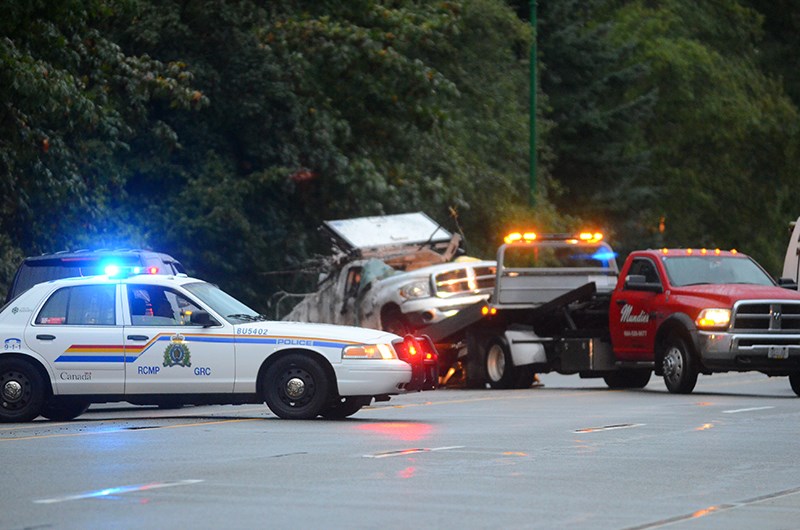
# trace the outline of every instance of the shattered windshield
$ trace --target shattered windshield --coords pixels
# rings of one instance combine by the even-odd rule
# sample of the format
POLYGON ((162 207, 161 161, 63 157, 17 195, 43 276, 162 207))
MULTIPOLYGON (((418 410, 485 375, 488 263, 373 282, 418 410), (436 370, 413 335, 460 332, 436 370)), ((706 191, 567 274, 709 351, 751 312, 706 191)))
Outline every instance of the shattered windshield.
POLYGON ((671 285, 678 287, 691 285, 714 284, 749 284, 769 286, 776 285, 771 277, 757 264, 749 258, 726 256, 703 257, 695 256, 683 256, 679 257, 662 257, 671 285))

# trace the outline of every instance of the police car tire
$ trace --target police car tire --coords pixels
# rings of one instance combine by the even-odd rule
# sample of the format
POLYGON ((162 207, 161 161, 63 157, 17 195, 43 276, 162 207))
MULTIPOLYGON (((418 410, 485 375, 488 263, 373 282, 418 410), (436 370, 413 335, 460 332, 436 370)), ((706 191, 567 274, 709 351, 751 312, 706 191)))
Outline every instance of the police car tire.
POLYGON ((289 419, 312 419, 319 415, 329 400, 329 391, 330 385, 328 377, 323 368, 317 361, 304 355, 293 353, 279 359, 269 367, 264 377, 263 392, 266 403, 270 410, 280 418, 289 419), (302 386, 302 392, 296 396, 290 395, 292 386, 302 386))
POLYGON ((343 398, 338 402, 324 409, 321 413, 321 417, 328 419, 343 419, 352 415, 359 411, 363 407, 369 405, 371 401, 371 397, 360 397, 353 396, 343 398))
POLYGON ((40 415, 52 421, 69 421, 83 414, 90 406, 89 402, 74 399, 51 397, 43 406, 40 415))
POLYGON ((36 368, 28 362, 18 359, 0 360, 0 422, 28 422, 39 416, 45 401, 45 385, 44 380, 36 368), (14 390, 19 384, 21 392, 18 397, 5 394, 14 390), (10 385, 7 392, 6 385, 10 385))

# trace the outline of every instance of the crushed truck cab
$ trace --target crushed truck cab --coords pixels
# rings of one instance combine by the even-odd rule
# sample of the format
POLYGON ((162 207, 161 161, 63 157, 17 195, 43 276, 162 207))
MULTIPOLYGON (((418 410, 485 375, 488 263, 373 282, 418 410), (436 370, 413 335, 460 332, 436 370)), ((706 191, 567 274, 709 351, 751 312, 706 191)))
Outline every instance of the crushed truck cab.
POLYGON ((278 312, 283 320, 353 325, 385 330, 403 335, 427 325, 441 321, 470 305, 488 299, 495 282, 495 262, 474 259, 461 255, 460 236, 450 233, 422 212, 327 221, 322 226, 333 242, 332 255, 323 264, 317 289, 313 292, 300 295, 283 294, 277 305, 300 298, 288 313, 278 312))

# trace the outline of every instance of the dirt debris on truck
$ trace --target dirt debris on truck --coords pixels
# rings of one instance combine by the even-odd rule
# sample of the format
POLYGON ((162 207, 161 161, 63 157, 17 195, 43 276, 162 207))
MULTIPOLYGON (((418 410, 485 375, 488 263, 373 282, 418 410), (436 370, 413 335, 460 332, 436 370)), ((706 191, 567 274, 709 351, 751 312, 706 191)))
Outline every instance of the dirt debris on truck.
POLYGON ((331 238, 332 251, 321 267, 318 285, 314 292, 301 294, 280 293, 274 303, 279 319, 351 325, 381 329, 403 335, 430 324, 438 322, 477 302, 486 300, 494 287, 496 262, 465 257, 460 234, 452 234, 422 212, 326 221, 321 229, 331 238), (293 302, 297 303, 287 312, 282 310, 293 302))
POLYGON ((459 373, 470 387, 519 388, 529 386, 535 373, 553 372, 603 378, 610 388, 643 388, 654 373, 663 376, 667 389, 673 393, 690 393, 695 387, 699 374, 733 371, 758 371, 770 376, 788 376, 793 391, 800 396, 800 292, 782 288, 752 258, 735 251, 700 249, 668 249, 635 251, 628 256, 619 274, 614 252, 599 233, 542 236, 531 233, 511 235, 498 250, 496 287, 487 303, 478 303, 450 318, 418 330, 436 341, 441 360, 440 373, 459 373))

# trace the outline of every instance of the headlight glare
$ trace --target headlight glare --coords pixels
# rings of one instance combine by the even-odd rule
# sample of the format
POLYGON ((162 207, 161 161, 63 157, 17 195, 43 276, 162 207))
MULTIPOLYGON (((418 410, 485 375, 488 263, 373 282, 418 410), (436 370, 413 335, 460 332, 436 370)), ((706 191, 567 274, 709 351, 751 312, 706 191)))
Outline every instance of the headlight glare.
POLYGON ((695 323, 699 329, 721 329, 725 328, 729 325, 731 316, 731 309, 715 308, 706 308, 700 312, 698 316, 695 320, 695 323))
POLYGON ((389 344, 361 344, 359 345, 348 346, 343 349, 342 358, 345 359, 398 359, 394 349, 389 344))

